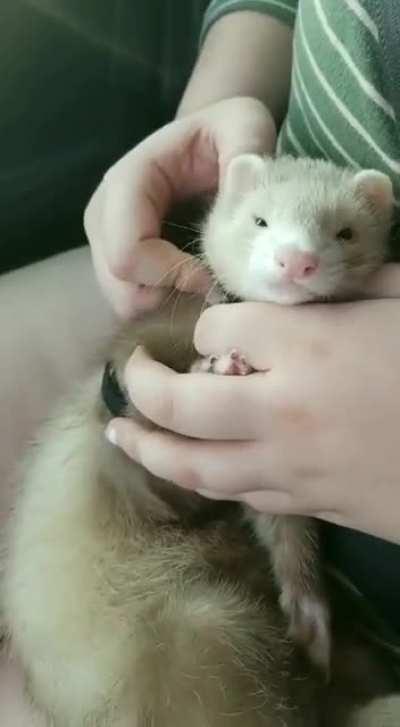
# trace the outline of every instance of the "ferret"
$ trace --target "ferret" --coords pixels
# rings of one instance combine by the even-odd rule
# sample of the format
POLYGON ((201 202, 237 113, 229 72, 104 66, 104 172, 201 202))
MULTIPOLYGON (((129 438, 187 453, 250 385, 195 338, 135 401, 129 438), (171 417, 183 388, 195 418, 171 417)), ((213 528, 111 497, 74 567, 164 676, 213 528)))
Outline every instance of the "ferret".
POLYGON ((203 225, 202 238, 203 255, 215 277, 226 291, 242 300, 272 302, 286 305, 353 298, 362 293, 367 278, 382 265, 386 254, 394 204, 392 184, 388 176, 376 170, 353 171, 323 160, 285 156, 276 159, 247 154, 235 158, 230 164, 214 204, 203 225))
POLYGON ((288 639, 268 561, 243 522, 241 510, 224 503, 219 505, 154 477, 106 440, 103 431, 123 400, 123 415, 142 418, 129 402, 122 384, 125 364, 137 344, 144 345, 152 356, 183 374, 197 357, 192 344, 194 325, 205 302, 178 295, 167 306, 124 328, 106 354, 111 370, 101 365, 73 399, 47 422, 24 461, 21 483, 8 533, 6 566, 1 591, 2 611, 9 645, 24 670, 27 693, 33 705, 55 727, 228 727, 238 725, 245 727, 316 727, 316 682, 288 639))
MULTIPOLYGON (((393 208, 393 191, 390 177, 376 170, 353 171, 322 160, 285 156, 275 159, 248 154, 237 157, 230 165, 224 184, 204 225, 202 237, 202 254, 218 284, 231 296, 244 301, 259 301, 290 305, 318 301, 347 300, 360 295, 368 277, 382 265, 386 255, 393 208)), ((289 620, 289 632, 294 639, 305 645, 313 661, 328 674, 330 654, 330 618, 328 602, 324 591, 318 547, 318 526, 316 521, 303 517, 271 517, 246 509, 259 539, 270 552, 275 575, 281 591, 280 603, 289 620)), ((248 375, 252 370, 242 353, 234 350, 221 357, 213 356, 195 362, 193 370, 229 375, 248 375)))
MULTIPOLYGON (((0 589, 0 601, 6 641, 23 668, 28 697, 53 727, 257 727, 317 727, 320 723, 321 685, 307 659, 287 634, 287 619, 278 602, 277 582, 286 598, 290 587, 302 612, 299 622, 304 625, 305 596, 319 605, 311 613, 326 616, 318 563, 310 562, 317 549, 306 546, 304 562, 292 551, 295 541, 303 547, 305 535, 315 529, 308 520, 249 515, 236 503, 215 503, 154 477, 104 438, 105 427, 115 414, 144 419, 129 401, 124 381, 124 366, 137 345, 143 345, 154 358, 181 373, 211 365, 200 361, 192 343, 194 328, 204 301, 176 294, 163 308, 123 328, 92 375, 71 400, 45 424, 23 462, 14 512, 8 529, 5 566, 0 589), (300 587, 299 572, 305 570, 305 590, 300 587)), ((264 300, 277 290, 281 302, 297 302, 328 292, 324 278, 349 293, 347 281, 360 280, 381 263, 389 221, 389 182, 380 174, 340 172, 330 165, 288 160, 269 161, 248 156, 232 161, 202 234, 205 257, 221 284, 237 297, 264 300)), ((232 358, 228 352, 221 372, 232 373, 232 358)), ((344 725, 343 713, 338 722, 329 722, 330 709, 322 724, 344 725)), ((280 597, 286 613, 291 608, 280 597)))

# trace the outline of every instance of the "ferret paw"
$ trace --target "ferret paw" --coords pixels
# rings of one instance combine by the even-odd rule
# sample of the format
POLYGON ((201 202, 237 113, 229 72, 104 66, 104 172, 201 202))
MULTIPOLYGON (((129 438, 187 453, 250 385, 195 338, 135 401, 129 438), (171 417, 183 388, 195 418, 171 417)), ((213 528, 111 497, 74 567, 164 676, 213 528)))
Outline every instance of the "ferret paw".
POLYGON ((330 612, 328 605, 322 596, 311 592, 297 593, 290 588, 283 590, 280 599, 281 606, 289 621, 289 636, 304 648, 315 666, 329 679, 330 667, 331 645, 330 612))
POLYGON ((213 360, 213 372, 217 374, 226 375, 240 375, 242 376, 250 374, 252 370, 244 358, 235 348, 227 354, 217 357, 218 356, 211 357, 213 360))
POLYGON ((191 372, 201 372, 218 374, 223 375, 249 375, 253 370, 242 355, 234 348, 230 353, 219 356, 213 355, 206 357, 197 359, 191 366, 191 372))
POLYGON ((211 356, 210 359, 211 371, 216 374, 225 375, 240 375, 242 376, 247 375, 252 372, 252 369, 241 354, 235 349, 234 349, 227 354, 220 356, 211 356))

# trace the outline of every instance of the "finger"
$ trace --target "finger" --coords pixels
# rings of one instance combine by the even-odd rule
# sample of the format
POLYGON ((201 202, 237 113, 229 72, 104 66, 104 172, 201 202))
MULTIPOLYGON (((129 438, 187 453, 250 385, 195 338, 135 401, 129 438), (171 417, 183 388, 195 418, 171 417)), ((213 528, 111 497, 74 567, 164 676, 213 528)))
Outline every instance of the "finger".
MULTIPOLYGON (((135 268, 140 255, 136 253, 136 245, 145 240, 153 240, 160 244, 161 223, 167 211, 176 201, 211 190, 216 187, 218 176, 218 163, 217 154, 208 135, 200 134, 199 119, 185 119, 162 128, 129 153, 108 172, 103 182, 106 189, 103 220, 109 266, 117 278, 137 280, 135 268)), ((171 248, 167 247, 166 255, 171 253, 171 248)))
POLYGON ((167 289, 147 287, 135 284, 130 282, 118 280, 111 274, 102 251, 97 246, 91 249, 93 263, 98 280, 104 293, 110 301, 113 308, 118 317, 123 320, 128 320, 139 313, 157 308, 168 294, 167 289))
POLYGON ((194 270, 188 256, 184 256, 171 244, 160 238, 161 222, 166 212, 176 200, 214 190, 217 186, 218 177, 232 157, 244 151, 271 151, 271 140, 274 136, 273 121, 263 105, 259 101, 248 99, 233 99, 215 104, 214 113, 207 110, 206 117, 202 112, 168 125, 148 138, 110 169, 89 204, 85 214, 85 228, 92 247, 102 247, 112 278, 153 286, 162 285, 158 280, 163 279, 166 286, 172 285, 183 291, 204 294, 210 286, 210 281, 204 270, 194 270), (230 105, 236 109, 235 123, 226 128, 226 118, 230 105), (225 104, 226 114, 221 114, 220 104, 225 104), (151 250, 147 250, 147 243, 151 243, 151 250), (100 244, 100 234, 104 242, 100 244))
POLYGON ((220 104, 216 104, 214 108, 217 118, 215 133, 216 145, 219 151, 221 176, 223 176, 230 162, 234 157, 243 153, 249 153, 268 154, 272 153, 276 145, 276 127, 271 115, 262 102, 255 99, 247 98, 233 98, 221 102, 224 106, 224 114, 220 113, 220 104), (232 118, 232 123, 226 124, 226 118, 232 118))
POLYGON ((227 492, 223 492, 215 490, 210 490, 203 488, 199 488, 196 492, 200 495, 208 499, 220 501, 222 500, 227 501, 238 501, 241 499, 240 495, 227 494, 227 492))
POLYGON ((130 319, 134 314, 157 307, 161 303, 166 292, 141 286, 131 282, 118 279, 111 273, 105 254, 106 246, 103 227, 103 212, 105 201, 105 193, 104 184, 101 184, 90 200, 84 214, 84 226, 90 245, 92 259, 98 280, 104 293, 111 303, 114 310, 118 317, 124 320, 130 319))
POLYGON ((257 370, 266 370, 283 361, 290 361, 292 356, 306 355, 311 347, 322 356, 329 353, 330 343, 326 339, 321 319, 329 315, 325 306, 309 305, 287 307, 265 303, 239 303, 212 306, 204 311, 200 317, 195 330, 194 341, 196 348, 201 355, 220 355, 234 348, 238 349, 243 354, 250 365, 257 370), (318 335, 318 346, 316 340, 316 331, 318 335))
POLYGON ((160 239, 147 239, 136 243, 134 254, 135 263, 131 268, 132 278, 145 286, 175 288, 183 292, 196 293, 205 295, 212 286, 213 282, 210 274, 201 262, 192 255, 183 252, 170 242, 160 239))
MULTIPOLYGON (((248 505, 258 512, 274 515, 286 514, 289 515, 313 517, 340 524, 340 519, 342 515, 338 510, 332 509, 321 509, 321 502, 310 498, 299 497, 296 491, 275 488, 272 485, 270 489, 265 488, 253 491, 247 491, 235 498, 248 505)), ((200 494, 207 496, 205 492, 200 494)))
POLYGON ((193 490, 206 497, 218 500, 239 500, 259 511, 274 514, 285 513, 320 517, 322 512, 335 512, 332 508, 328 509, 323 497, 317 497, 312 493, 303 493, 301 487, 287 487, 285 476, 271 476, 261 445, 255 442, 211 442, 199 440, 193 440, 161 430, 149 429, 146 425, 127 419, 114 419, 107 427, 106 436, 113 445, 117 445, 132 459, 143 465, 151 474, 162 479, 173 482, 183 488, 193 490))
POLYGON ((252 456, 252 450, 257 446, 250 442, 210 442, 190 439, 164 431, 151 429, 132 420, 124 419, 114 419, 107 428, 106 435, 109 440, 123 449, 130 458, 140 463, 155 476, 171 481, 187 489, 195 490, 208 489, 220 494, 224 499, 233 497, 246 491, 261 488, 265 482, 265 475, 256 465, 258 458, 252 456))
POLYGON ((258 489, 253 490, 245 484, 232 492, 218 482, 214 489, 200 488, 196 491, 205 498, 216 500, 234 500, 243 502, 259 512, 273 515, 278 514, 302 515, 313 517, 323 517, 323 519, 332 519, 340 514, 332 509, 328 510, 324 508, 322 516, 321 503, 321 498, 305 496, 302 491, 280 485, 278 481, 266 478, 261 480, 258 489))
MULTIPOLYGON (((144 416, 162 428, 191 437, 206 439, 254 439, 259 434, 260 418, 254 415, 254 411, 260 411, 260 377, 265 377, 263 373, 246 376, 220 376, 204 373, 179 374, 150 358, 143 348, 138 347, 128 362, 125 374, 125 378, 129 393, 134 404, 144 416)), ((270 395, 270 410, 272 415, 274 397, 270 395)))
POLYGON ((112 273, 107 258, 107 246, 102 228, 103 222, 103 206, 105 199, 103 184, 91 200, 84 214, 84 225, 91 247, 92 257, 97 276, 102 287, 118 315, 124 319, 129 318, 134 312, 152 309, 160 304, 167 293, 157 289, 174 287, 182 292, 195 293, 206 295, 212 286, 212 281, 209 274, 201 263, 192 256, 181 252, 171 243, 161 240, 151 240, 139 243, 137 247, 137 264, 135 270, 135 279, 140 282, 134 283, 129 280, 121 280, 112 273))
POLYGON ((245 492, 240 498, 240 500, 254 509, 259 512, 274 515, 281 515, 285 514, 292 515, 312 515, 313 513, 309 509, 305 509, 304 503, 298 498, 293 496, 293 492, 279 489, 275 489, 271 487, 271 489, 267 489, 245 492))
POLYGON ((298 502, 294 501, 293 497, 291 492, 274 489, 265 489, 253 492, 244 492, 229 496, 224 491, 218 490, 212 490, 200 488, 197 493, 209 499, 216 500, 231 500, 240 501, 250 506, 258 512, 273 515, 287 514, 296 515, 306 515, 309 514, 299 509, 298 502))

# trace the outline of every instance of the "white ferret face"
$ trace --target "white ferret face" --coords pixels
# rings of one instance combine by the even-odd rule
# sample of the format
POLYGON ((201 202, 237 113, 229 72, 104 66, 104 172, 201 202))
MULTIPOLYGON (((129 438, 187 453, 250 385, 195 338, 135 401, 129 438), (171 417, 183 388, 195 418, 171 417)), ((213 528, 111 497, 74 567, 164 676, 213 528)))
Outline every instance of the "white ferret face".
POLYGON ((204 226, 202 242, 204 256, 219 282, 227 292, 245 300, 269 301, 284 304, 293 304, 356 293, 365 278, 383 263, 391 221, 393 202, 392 186, 389 177, 375 170, 358 172, 338 167, 326 161, 287 157, 263 159, 255 155, 241 155, 231 162, 210 214, 204 226))

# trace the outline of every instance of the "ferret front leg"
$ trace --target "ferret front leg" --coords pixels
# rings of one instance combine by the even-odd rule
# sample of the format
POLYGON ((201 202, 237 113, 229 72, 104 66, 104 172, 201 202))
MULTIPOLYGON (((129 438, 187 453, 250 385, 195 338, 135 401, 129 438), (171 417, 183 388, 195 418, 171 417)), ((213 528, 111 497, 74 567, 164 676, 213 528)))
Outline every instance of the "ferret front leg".
POLYGON ((297 516, 271 516, 260 513, 256 513, 248 508, 247 513, 250 517, 258 539, 269 551, 275 576, 280 592, 280 604, 289 621, 289 635, 305 648, 314 664, 329 676, 331 642, 329 605, 324 589, 319 548, 319 538, 318 525, 313 519, 297 516))
MULTIPOLYGON (((306 649, 312 661, 325 673, 329 674, 330 650, 330 613, 322 582, 320 563, 318 527, 316 522, 309 518, 288 516, 271 516, 259 513, 250 508, 246 508, 246 512, 253 525, 259 541, 269 551, 277 584, 280 590, 280 604, 289 621, 289 635, 306 649)), ((246 375, 254 371, 242 355, 235 349, 225 355, 197 358, 190 370, 225 375, 246 375)))

